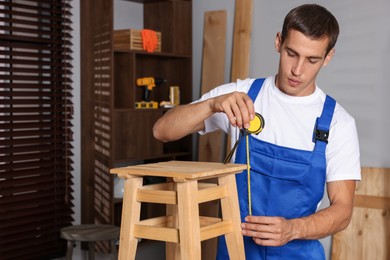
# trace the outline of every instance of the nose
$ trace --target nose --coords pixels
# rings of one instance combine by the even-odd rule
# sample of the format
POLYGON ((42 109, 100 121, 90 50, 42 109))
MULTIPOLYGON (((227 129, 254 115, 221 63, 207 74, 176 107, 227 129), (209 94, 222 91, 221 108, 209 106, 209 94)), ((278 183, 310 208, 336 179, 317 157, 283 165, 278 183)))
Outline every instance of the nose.
POLYGON ((294 76, 298 76, 302 74, 303 70, 303 60, 297 60, 296 64, 292 67, 291 71, 294 76))

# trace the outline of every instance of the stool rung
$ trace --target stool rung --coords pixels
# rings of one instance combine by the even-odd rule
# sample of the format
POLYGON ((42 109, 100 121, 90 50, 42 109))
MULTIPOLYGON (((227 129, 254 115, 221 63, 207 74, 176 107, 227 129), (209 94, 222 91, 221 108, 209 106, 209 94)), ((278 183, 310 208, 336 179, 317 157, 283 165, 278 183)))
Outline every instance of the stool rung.
POLYGON ((227 234, 233 232, 232 220, 227 220, 223 221, 220 219, 216 218, 215 217, 213 222, 209 220, 214 218, 207 218, 206 222, 210 223, 214 222, 215 223, 203 226, 205 220, 203 219, 206 217, 201 217, 200 220, 201 224, 200 233, 200 240, 202 241, 219 236, 227 234))
POLYGON ((177 195, 175 191, 157 190, 143 189, 139 189, 137 192, 137 201, 140 202, 158 203, 161 204, 177 204, 177 195))
POLYGON ((151 218, 139 221, 139 223, 137 224, 148 226, 168 227, 172 227, 173 220, 173 216, 171 215, 167 216, 163 216, 151 218))
POLYGON ((179 233, 178 229, 167 227, 170 218, 164 217, 159 217, 157 218, 149 219, 134 225, 134 237, 154 240, 170 242, 175 243, 179 243, 179 233))
POLYGON ((220 185, 218 186, 212 186, 211 188, 207 188, 201 189, 198 191, 198 203, 201 203, 216 200, 226 197, 228 195, 227 190, 225 185, 220 185))

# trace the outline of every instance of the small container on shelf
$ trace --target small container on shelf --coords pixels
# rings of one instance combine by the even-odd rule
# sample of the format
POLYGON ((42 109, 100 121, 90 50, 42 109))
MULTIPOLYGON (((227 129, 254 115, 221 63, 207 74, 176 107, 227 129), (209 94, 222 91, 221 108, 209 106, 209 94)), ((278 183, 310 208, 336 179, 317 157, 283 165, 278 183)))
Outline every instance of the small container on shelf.
MULTIPOLYGON (((143 45, 142 30, 130 29, 123 29, 121 30, 114 30, 113 34, 114 44, 114 49, 127 49, 132 50, 145 51, 143 45)), ((156 32, 157 40, 157 46, 155 50, 153 52, 161 53, 161 32, 156 32)))

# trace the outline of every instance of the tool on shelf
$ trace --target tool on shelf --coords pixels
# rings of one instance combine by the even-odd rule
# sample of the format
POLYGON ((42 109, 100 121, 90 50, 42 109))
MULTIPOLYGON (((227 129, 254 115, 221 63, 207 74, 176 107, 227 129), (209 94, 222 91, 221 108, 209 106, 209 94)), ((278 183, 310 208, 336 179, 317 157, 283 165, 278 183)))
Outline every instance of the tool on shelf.
POLYGON ((149 77, 145 77, 141 78, 138 78, 136 81, 137 86, 144 87, 144 91, 143 100, 140 102, 135 102, 135 108, 141 108, 139 109, 146 108, 152 108, 157 109, 158 107, 158 103, 154 101, 151 100, 151 96, 153 88, 160 84, 167 82, 167 80, 159 78, 149 77))

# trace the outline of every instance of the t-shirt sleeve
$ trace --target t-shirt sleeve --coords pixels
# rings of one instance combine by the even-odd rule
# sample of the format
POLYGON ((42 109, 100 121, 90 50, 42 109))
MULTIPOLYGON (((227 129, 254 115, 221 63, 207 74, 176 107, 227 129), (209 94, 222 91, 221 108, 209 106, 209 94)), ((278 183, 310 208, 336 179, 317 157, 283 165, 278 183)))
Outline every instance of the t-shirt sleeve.
POLYGON ((327 182, 343 180, 361 180, 360 152, 359 149, 358 135, 355 121, 350 115, 344 115, 344 123, 340 125, 336 123, 333 132, 330 132, 327 155, 327 182))

